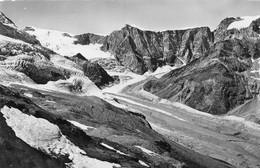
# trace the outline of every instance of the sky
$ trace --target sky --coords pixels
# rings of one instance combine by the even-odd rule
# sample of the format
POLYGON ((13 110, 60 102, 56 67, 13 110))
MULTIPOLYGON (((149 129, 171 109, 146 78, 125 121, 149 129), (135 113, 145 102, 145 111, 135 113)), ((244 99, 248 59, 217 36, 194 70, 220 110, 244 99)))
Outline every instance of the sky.
POLYGON ((109 34, 114 30, 119 30, 126 24, 135 25, 140 28, 156 31, 171 30, 200 26, 207 26, 214 30, 220 22, 220 21, 229 16, 251 16, 260 15, 260 0, 65 0, 18 0, 14 1, 10 0, 0 0, 0 10, 15 23, 18 27, 22 29, 27 26, 34 26, 40 28, 63 31, 75 34, 90 33, 104 34, 105 35, 109 34))

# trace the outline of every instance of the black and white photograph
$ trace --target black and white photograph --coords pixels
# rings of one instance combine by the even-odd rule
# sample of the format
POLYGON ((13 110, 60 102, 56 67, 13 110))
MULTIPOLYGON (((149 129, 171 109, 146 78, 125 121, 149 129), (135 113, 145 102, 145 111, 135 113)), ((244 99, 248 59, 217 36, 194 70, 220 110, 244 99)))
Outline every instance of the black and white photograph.
POLYGON ((260 168, 260 0, 0 0, 0 168, 260 168))

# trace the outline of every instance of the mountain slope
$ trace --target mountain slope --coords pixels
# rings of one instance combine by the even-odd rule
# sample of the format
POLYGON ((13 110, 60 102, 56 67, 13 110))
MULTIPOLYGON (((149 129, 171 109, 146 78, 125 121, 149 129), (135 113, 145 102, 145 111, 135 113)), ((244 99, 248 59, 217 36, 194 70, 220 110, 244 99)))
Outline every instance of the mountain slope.
POLYGON ((31 44, 40 44, 40 42, 33 36, 32 36, 25 32, 18 29, 15 24, 0 11, 0 34, 4 35, 9 37, 18 39, 31 44))
POLYGON ((144 89, 162 98, 183 103, 198 110, 214 114, 225 114, 230 110, 246 102, 247 99, 251 99, 253 90, 251 89, 254 83, 258 83, 258 70, 259 68, 257 59, 260 55, 258 48, 260 37, 258 33, 254 28, 258 23, 255 16, 251 21, 252 22, 245 25, 250 27, 239 27, 233 26, 230 24, 238 22, 239 19, 231 18, 227 18, 223 20, 215 31, 215 38, 216 42, 211 47, 209 52, 202 58, 197 59, 188 64, 165 75, 161 79, 150 81, 144 85, 144 89))

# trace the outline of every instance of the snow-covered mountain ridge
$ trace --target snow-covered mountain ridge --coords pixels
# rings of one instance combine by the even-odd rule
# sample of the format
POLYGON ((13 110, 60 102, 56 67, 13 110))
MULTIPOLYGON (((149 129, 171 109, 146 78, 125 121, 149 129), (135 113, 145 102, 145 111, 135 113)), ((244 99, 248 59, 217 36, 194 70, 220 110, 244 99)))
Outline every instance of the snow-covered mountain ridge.
POLYGON ((86 59, 99 58, 111 58, 112 56, 110 53, 101 51, 100 48, 103 45, 99 44, 91 44, 87 45, 75 44, 77 40, 74 36, 76 35, 58 31, 41 29, 33 27, 28 27, 24 30, 28 33, 35 36, 41 43, 43 46, 52 50, 61 55, 66 56, 73 56, 77 54, 77 53, 81 53, 86 59))

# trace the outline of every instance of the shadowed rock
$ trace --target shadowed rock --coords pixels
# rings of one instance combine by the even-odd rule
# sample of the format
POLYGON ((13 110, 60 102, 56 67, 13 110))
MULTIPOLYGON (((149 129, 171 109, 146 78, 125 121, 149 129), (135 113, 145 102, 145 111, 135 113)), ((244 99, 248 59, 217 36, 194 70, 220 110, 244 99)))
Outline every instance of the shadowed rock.
POLYGON ((98 86, 101 87, 110 83, 111 82, 115 81, 114 80, 98 63, 93 63, 89 61, 83 56, 80 53, 72 57, 66 57, 82 67, 82 69, 85 75, 98 86))

